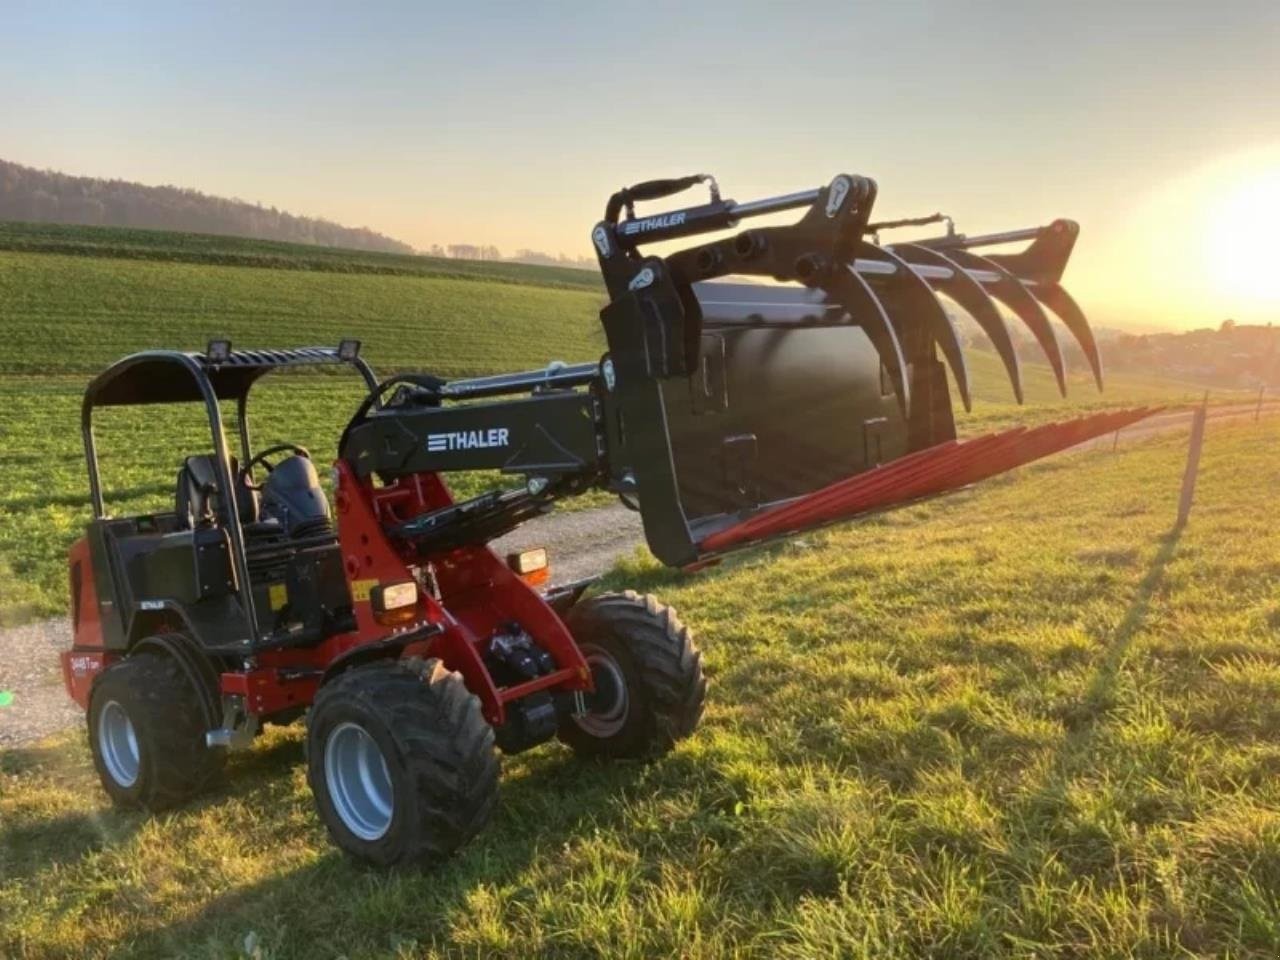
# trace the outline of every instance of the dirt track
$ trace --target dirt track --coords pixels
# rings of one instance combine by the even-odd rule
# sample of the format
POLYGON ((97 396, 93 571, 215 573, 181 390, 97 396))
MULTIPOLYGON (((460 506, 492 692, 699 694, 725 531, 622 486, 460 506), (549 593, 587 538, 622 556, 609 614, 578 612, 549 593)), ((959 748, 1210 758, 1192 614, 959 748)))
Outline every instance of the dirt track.
MULTIPOLYGON (((81 713, 63 693, 56 654, 70 644, 69 624, 61 617, 0 631, 0 692, 9 691, 13 702, 0 708, 0 749, 26 744, 81 721, 81 713)), ((530 522, 492 545, 500 554, 533 546, 546 546, 550 551, 555 581, 566 582, 606 571, 618 558, 631 554, 644 541, 639 516, 619 505, 588 510, 553 514, 530 522)), ((1186 408, 1163 413, 1120 431, 1121 444, 1164 433, 1188 429, 1193 414, 1186 408)), ((1210 408, 1209 421, 1253 417, 1255 408, 1251 403, 1210 408)), ((1112 434, 1080 445, 1079 450, 1108 446, 1116 442, 1112 434)), ((1264 413, 1271 416, 1280 410, 1280 404, 1264 405, 1264 413)))

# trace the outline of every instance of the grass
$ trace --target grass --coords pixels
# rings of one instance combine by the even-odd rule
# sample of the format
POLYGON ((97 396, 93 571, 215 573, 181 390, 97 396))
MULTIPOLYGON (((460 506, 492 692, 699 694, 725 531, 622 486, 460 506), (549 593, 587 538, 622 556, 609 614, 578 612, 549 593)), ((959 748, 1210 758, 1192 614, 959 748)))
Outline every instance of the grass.
MULTIPOLYGON (((1204 386, 1162 377, 1126 372, 1105 375, 1103 392, 1098 391, 1092 376, 1083 362, 1068 366, 1066 397, 1061 396, 1050 367, 1043 363, 1023 363, 1021 367, 1025 405, 1017 404, 1002 364, 991 351, 971 350, 965 355, 971 379, 972 411, 967 414, 953 392, 953 404, 961 433, 970 436, 1020 425, 1066 419, 1110 408, 1147 405, 1172 407, 1199 402, 1204 394, 1204 386)), ((1214 390, 1211 403, 1239 402, 1257 396, 1242 391, 1214 390)))
POLYGON ((38 223, 0 222, 0 251, 25 252, 225 266, 253 266, 277 269, 392 275, 456 277, 591 290, 603 289, 597 274, 590 270, 512 263, 472 261, 324 247, 238 237, 138 229, 38 223))
POLYGON ((96 373, 106 364, 132 351, 158 347, 202 350, 210 338, 226 336, 239 348, 336 344, 342 337, 362 337, 374 368, 427 370, 446 376, 517 369, 558 359, 598 358, 604 343, 597 317, 604 295, 598 290, 540 287, 503 282, 423 276, 390 276, 139 261, 48 254, 0 253, 0 327, 7 333, 0 374, 96 373))
POLYGON ((327 844, 304 783, 300 728, 278 729, 233 761, 227 787, 186 809, 153 819, 106 808, 78 732, 0 758, 0 956, 22 957, 515 957, 1276 957, 1280 935, 1280 527, 1259 520, 1280 511, 1280 420, 1210 425, 1195 512, 1186 530, 1171 529, 1185 455, 1183 435, 1050 461, 960 494, 798 540, 687 578, 637 556, 608 582, 654 590, 679 607, 701 641, 713 689, 701 730, 668 757, 650 764, 587 765, 555 745, 507 760, 497 819, 457 860, 431 874, 376 874, 352 867, 327 844))

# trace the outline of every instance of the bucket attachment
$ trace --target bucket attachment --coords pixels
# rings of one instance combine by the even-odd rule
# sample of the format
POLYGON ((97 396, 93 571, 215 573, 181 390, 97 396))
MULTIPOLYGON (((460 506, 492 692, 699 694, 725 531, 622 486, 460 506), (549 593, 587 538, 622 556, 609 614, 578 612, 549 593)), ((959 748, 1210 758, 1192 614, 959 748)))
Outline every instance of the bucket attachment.
POLYGON ((722 200, 713 178, 701 175, 640 185, 616 193, 592 234, 611 299, 601 316, 610 348, 604 366, 608 394, 611 485, 640 510, 650 547, 662 562, 680 566, 701 563, 724 552, 963 486, 1140 419, 1151 411, 1128 411, 957 443, 951 396, 971 408, 970 380, 953 309, 967 313, 990 340, 1020 404, 1025 393, 1011 320, 1025 327, 1043 351, 1065 396, 1067 364, 1051 319, 1055 316, 1078 343, 1101 390, 1103 366, 1086 317, 1059 283, 1079 231, 1075 223, 1061 219, 1043 227, 979 236, 959 235, 944 215, 877 223, 870 220, 877 187, 868 178, 840 175, 824 188, 746 203, 722 200), (804 209, 796 224, 750 229, 660 257, 640 254, 641 244, 725 231, 751 216, 804 209), (708 203, 655 215, 636 216, 633 204, 673 195, 703 182, 711 188, 708 203), (943 235, 896 244, 880 242, 887 230, 945 221, 943 235), (1020 253, 980 253, 980 249, 1026 243, 1020 253))

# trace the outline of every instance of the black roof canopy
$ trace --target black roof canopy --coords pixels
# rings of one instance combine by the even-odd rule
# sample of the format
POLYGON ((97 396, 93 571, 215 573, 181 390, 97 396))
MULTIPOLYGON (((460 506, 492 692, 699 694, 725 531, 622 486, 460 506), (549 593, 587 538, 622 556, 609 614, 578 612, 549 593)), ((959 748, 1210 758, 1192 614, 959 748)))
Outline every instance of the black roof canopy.
POLYGON ((190 402, 206 401, 205 383, 216 398, 239 400, 247 394, 254 382, 273 370, 289 367, 351 364, 356 368, 371 390, 377 383, 369 366, 357 356, 344 360, 335 347, 304 347, 288 349, 231 351, 222 362, 212 362, 202 353, 171 351, 144 351, 123 358, 94 378, 86 388, 84 407, 190 402))

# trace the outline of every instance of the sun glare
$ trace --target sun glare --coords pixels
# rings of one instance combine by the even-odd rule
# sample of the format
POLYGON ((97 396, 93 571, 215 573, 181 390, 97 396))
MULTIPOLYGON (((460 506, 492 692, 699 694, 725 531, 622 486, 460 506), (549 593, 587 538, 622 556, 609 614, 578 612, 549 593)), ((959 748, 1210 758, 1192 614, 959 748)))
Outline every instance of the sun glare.
POLYGON ((1205 262, 1212 285, 1223 297, 1255 306, 1280 305, 1280 269, 1276 266, 1280 251, 1280 164, 1267 170, 1247 174, 1232 186, 1227 187, 1225 195, 1207 211, 1208 228, 1205 233, 1205 262))

